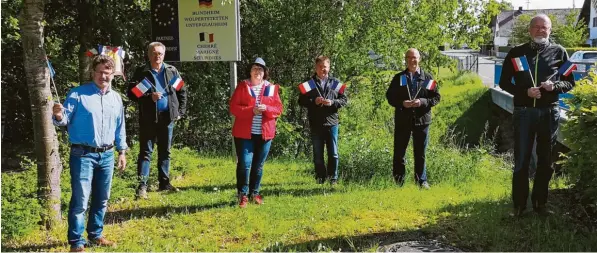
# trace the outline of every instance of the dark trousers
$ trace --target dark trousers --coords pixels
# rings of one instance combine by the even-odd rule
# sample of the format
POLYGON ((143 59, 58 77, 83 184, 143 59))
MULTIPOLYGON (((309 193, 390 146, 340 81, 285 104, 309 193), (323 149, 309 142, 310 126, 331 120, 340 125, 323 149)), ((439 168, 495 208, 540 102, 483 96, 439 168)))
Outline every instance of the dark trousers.
POLYGON ((516 107, 513 114, 515 146, 514 149, 515 161, 512 184, 512 196, 514 207, 524 209, 526 205, 529 192, 529 167, 533 145, 533 141, 536 139, 537 166, 536 171, 531 199, 533 206, 543 205, 547 202, 549 181, 551 180, 554 170, 553 170, 551 157, 557 138, 557 133, 559 126, 559 109, 557 105, 551 107, 543 108, 521 107, 516 107))
POLYGON ((412 123, 399 123, 397 122, 395 127, 394 140, 393 171, 394 179, 398 182, 403 182, 405 175, 405 168, 406 160, 405 156, 407 147, 412 133, 413 139, 414 158, 415 170, 414 178, 417 183, 421 184, 427 180, 426 169, 426 164, 425 160, 426 156, 426 149, 428 142, 428 137, 429 125, 424 125, 416 126, 412 123))
POLYGON ((338 124, 333 126, 324 126, 311 128, 311 137, 313 145, 313 159, 315 167, 316 178, 319 182, 323 182, 326 178, 332 180, 337 180, 339 175, 338 172, 339 157, 338 148, 338 124), (327 169, 324 161, 324 145, 327 149, 327 169))
POLYGON ((137 169, 140 186, 146 186, 150 172, 150 165, 154 148, 154 144, 157 140, 158 162, 158 179, 160 188, 170 184, 169 172, 170 162, 170 151, 174 125, 174 121, 170 121, 169 113, 167 112, 160 112, 158 116, 158 122, 143 122, 140 126, 140 149, 137 162, 137 169))

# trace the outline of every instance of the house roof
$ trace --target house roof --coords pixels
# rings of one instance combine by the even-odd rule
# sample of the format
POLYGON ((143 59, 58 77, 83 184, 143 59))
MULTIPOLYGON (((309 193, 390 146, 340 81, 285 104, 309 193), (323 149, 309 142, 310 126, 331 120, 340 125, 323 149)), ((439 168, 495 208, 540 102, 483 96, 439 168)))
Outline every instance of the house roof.
MULTIPOLYGON (((518 17, 523 14, 536 15, 534 14, 542 13, 548 15, 553 15, 557 19, 559 23, 565 23, 565 18, 570 12, 575 11, 581 12, 581 8, 554 9, 523 10, 519 8, 518 10, 511 10, 503 11, 496 17, 499 22, 498 26, 498 30, 497 37, 510 37, 511 35, 513 26, 518 17)), ((490 24, 493 32, 495 32, 495 25, 496 19, 494 18, 490 24)))

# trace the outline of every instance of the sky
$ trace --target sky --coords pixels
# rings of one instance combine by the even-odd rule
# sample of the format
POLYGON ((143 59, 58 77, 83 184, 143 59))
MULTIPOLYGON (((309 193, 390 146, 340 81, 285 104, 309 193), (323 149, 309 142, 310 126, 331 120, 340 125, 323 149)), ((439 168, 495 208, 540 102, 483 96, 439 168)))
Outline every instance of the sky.
POLYGON ((573 2, 575 2, 577 8, 581 8, 585 0, 503 0, 510 2, 516 10, 520 5, 524 9, 546 9, 567 8, 573 8, 573 2), (529 7, 527 8, 527 2, 530 2, 529 7))

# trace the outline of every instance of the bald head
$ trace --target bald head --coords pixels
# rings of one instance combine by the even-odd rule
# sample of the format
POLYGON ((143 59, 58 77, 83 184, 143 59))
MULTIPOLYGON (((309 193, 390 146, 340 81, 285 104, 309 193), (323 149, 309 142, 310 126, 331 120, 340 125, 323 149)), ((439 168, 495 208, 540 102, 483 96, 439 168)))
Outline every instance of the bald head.
POLYGON ((543 14, 538 14, 531 19, 529 27, 529 34, 532 40, 537 43, 544 44, 548 42, 551 31, 551 24, 552 24, 550 19, 547 15, 543 14))
POLYGON ((530 24, 531 29, 535 24, 536 22, 541 21, 543 22, 541 23, 549 24, 549 27, 551 27, 551 19, 545 14, 537 14, 531 19, 530 24))
POLYGON ((405 56, 405 61, 409 72, 413 72, 417 71, 418 68, 419 70, 420 55, 419 51, 415 48, 411 48, 406 51, 405 56))

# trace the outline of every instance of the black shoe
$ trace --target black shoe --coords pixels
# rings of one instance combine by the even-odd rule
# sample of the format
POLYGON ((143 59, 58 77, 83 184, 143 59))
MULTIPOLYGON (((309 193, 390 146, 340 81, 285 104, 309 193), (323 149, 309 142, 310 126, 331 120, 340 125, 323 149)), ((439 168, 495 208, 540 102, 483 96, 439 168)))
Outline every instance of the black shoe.
POLYGON ((330 185, 333 186, 337 185, 338 181, 337 183, 337 179, 331 179, 330 181, 330 185))
POLYGON ((425 181, 421 183, 420 182, 419 186, 421 190, 429 190, 430 188, 430 187, 427 181, 425 181))
POLYGON ((548 208, 543 204, 539 204, 541 205, 534 206, 533 209, 538 215, 543 216, 549 216, 554 214, 554 212, 548 208))
POLYGON ((140 186, 139 186, 136 192, 136 198, 139 199, 148 199, 147 192, 147 187, 146 185, 142 185, 140 186))
POLYGON ((524 216, 526 208, 527 207, 515 207, 509 214, 510 217, 520 217, 524 216))
POLYGON ((179 189, 175 187, 170 184, 168 184, 164 186, 160 186, 158 190, 159 191, 166 191, 173 192, 177 192, 181 191, 179 189))

